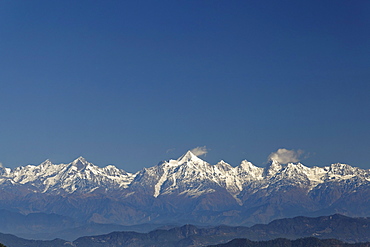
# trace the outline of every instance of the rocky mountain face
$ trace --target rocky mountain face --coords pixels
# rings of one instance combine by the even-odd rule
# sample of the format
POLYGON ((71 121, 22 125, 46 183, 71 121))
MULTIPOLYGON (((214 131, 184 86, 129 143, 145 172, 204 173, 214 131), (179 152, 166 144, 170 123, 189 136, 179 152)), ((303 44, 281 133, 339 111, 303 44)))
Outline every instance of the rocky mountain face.
POLYGON ((370 171, 343 164, 334 164, 324 167, 307 167, 300 163, 290 163, 285 165, 273 160, 264 168, 256 166, 245 160, 239 166, 234 167, 222 161, 214 165, 207 163, 189 151, 177 160, 170 160, 149 168, 145 168, 135 174, 129 173, 112 165, 102 168, 90 163, 81 157, 68 164, 53 164, 48 160, 37 166, 30 165, 13 169, 0 167, 0 209, 7 210, 23 214, 38 213, 55 214, 72 219, 76 222, 91 222, 105 224, 133 225, 138 224, 181 224, 214 225, 218 224, 239 225, 251 225, 257 223, 266 223, 278 218, 292 217, 300 215, 313 216, 340 213, 351 216, 370 216, 370 171))

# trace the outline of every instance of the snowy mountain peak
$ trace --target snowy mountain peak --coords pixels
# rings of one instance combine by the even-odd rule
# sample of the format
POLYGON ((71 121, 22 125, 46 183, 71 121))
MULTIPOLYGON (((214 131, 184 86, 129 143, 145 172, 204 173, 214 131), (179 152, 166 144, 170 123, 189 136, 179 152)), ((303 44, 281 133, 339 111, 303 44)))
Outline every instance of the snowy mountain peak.
POLYGON ((187 163, 191 161, 194 163, 201 162, 203 162, 203 160, 199 158, 189 150, 190 151, 188 151, 178 159, 177 160, 179 164, 179 165, 185 163, 187 163))
POLYGON ((88 163, 84 157, 80 156, 79 157, 75 159, 72 163, 80 163, 78 162, 86 164, 88 163))
POLYGON ((261 170, 262 172, 263 168, 255 166, 254 164, 246 160, 243 160, 239 166, 236 168, 238 168, 245 171, 251 172, 257 170, 261 170))
POLYGON ((214 166, 225 171, 228 171, 234 168, 229 164, 227 163, 223 160, 220 161, 214 166))
POLYGON ((87 165, 91 164, 87 161, 86 160, 86 159, 81 156, 79 157, 72 162, 71 165, 77 167, 78 170, 81 170, 87 167, 87 165))
POLYGON ((273 176, 282 170, 282 165, 276 160, 272 159, 268 164, 266 167, 266 175, 269 176, 273 176))
POLYGON ((39 165, 43 166, 47 166, 52 165, 52 162, 48 159, 47 159, 39 165))

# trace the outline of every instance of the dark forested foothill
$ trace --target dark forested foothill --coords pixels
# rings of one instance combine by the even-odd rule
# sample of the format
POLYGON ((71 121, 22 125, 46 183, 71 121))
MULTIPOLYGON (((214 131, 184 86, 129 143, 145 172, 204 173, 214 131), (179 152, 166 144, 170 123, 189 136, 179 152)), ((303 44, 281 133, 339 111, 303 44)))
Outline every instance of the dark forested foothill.
POLYGON ((256 225, 252 227, 236 227, 226 226, 202 227, 191 225, 186 225, 179 227, 166 227, 145 233, 141 233, 132 231, 118 231, 107 234, 81 237, 73 241, 67 241, 59 239, 44 241, 23 239, 10 234, 0 234, 0 242, 4 244, 8 247, 18 247, 22 246, 33 247, 114 247, 124 246, 133 247, 193 247, 208 246, 228 243, 220 246, 250 246, 263 247, 267 246, 302 247, 306 246, 313 247, 324 247, 328 246, 333 247, 351 246, 358 247, 370 247, 370 218, 352 218, 336 214, 338 215, 315 217, 317 218, 303 217, 297 217, 289 219, 283 219, 277 220, 265 225, 256 225))
POLYGON ((212 245, 207 247, 370 247, 370 243, 357 243, 353 244, 345 243, 341 241, 334 239, 320 239, 311 237, 309 238, 305 238, 294 240, 285 239, 281 238, 267 241, 252 241, 248 239, 235 239, 229 242, 224 244, 212 245))

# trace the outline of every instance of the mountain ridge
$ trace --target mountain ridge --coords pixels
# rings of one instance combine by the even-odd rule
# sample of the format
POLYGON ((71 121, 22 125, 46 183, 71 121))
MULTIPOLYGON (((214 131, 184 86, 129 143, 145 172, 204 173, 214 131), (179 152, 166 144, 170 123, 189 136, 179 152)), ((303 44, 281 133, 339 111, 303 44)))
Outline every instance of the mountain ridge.
POLYGON ((268 179, 272 182, 295 178, 300 177, 296 182, 309 182, 311 186, 315 186, 328 180, 343 179, 349 179, 355 176, 358 176, 370 182, 370 169, 366 170, 345 164, 337 163, 322 167, 309 167, 305 166, 301 163, 289 163, 284 165, 275 160, 271 160, 264 168, 256 166, 244 159, 238 166, 234 167, 222 160, 213 166, 195 155, 191 151, 187 151, 186 153, 176 160, 171 160, 160 163, 156 166, 145 168, 135 173, 130 173, 118 168, 113 165, 108 165, 101 168, 89 162, 82 156, 67 164, 54 164, 48 159, 37 166, 33 165, 22 166, 12 169, 3 167, 0 171, 0 187, 3 183, 9 182, 14 185, 23 185, 28 184, 32 185, 34 189, 39 188, 39 191, 33 191, 44 193, 56 190, 55 186, 57 182, 65 182, 57 185, 67 193, 73 193, 79 189, 84 193, 92 192, 94 188, 90 188, 87 184, 82 183, 81 181, 90 181, 101 187, 106 187, 106 189, 116 188, 121 188, 126 189, 134 182, 137 175, 142 175, 150 173, 148 172, 156 173, 157 179, 153 196, 155 197, 159 196, 162 185, 171 180, 175 186, 174 175, 181 173, 186 176, 189 172, 193 172, 194 177, 198 175, 212 181, 221 186, 226 188, 231 193, 236 193, 237 190, 242 191, 242 185, 249 181, 265 180, 268 179), (75 181, 68 181, 72 176, 75 181), (68 185, 68 182, 76 184, 68 185))
POLYGON ((337 163, 322 167, 307 167, 300 163, 281 164, 273 159, 265 168, 256 166, 246 160, 234 167, 222 160, 213 166, 189 151, 179 158, 161 162, 154 166, 143 169, 135 173, 129 173, 112 165, 101 168, 80 157, 70 163, 57 165, 47 160, 37 166, 33 165, 18 167, 14 169, 4 168, 0 169, 0 208, 25 214, 36 213, 56 214, 72 218, 78 222, 91 222, 101 224, 136 225, 148 223, 152 224, 241 225, 249 226, 258 223, 266 223, 275 219, 298 216, 315 216, 339 213, 350 216, 370 216, 370 171, 345 164, 337 163))
MULTIPOLYGON (((354 243, 367 242, 367 244, 355 246, 369 246, 370 236, 370 218, 352 218, 337 214, 329 216, 313 217, 298 217, 275 220, 267 224, 261 224, 250 227, 236 227, 228 226, 202 227, 191 225, 186 225, 164 229, 156 229, 149 232, 121 231, 117 231, 106 234, 80 237, 72 241, 67 241, 60 239, 45 241, 23 239, 7 234, 0 233, 0 241, 10 247, 27 246, 52 246, 56 247, 69 246, 79 247, 128 246, 136 247, 151 246, 165 246, 169 247, 176 246, 190 247, 201 246, 206 246, 225 243, 234 239, 242 238, 246 238, 253 241, 268 241, 284 238, 283 244, 275 246, 291 246, 286 244, 290 240, 309 238, 315 242, 310 241, 305 245, 297 245, 300 246, 323 246, 315 244, 320 239, 337 239, 332 246, 338 246, 340 240, 349 243, 354 243)), ((226 244, 218 246, 230 246, 226 244)), ((271 246, 267 244, 262 246, 271 246)))

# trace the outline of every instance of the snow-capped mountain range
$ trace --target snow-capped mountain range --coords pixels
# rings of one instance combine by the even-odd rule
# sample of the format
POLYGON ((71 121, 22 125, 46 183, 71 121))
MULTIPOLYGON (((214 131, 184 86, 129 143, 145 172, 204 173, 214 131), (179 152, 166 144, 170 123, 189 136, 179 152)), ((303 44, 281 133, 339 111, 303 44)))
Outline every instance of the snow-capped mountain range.
POLYGON ((27 186, 35 192, 46 193, 59 193, 63 191, 67 193, 79 192, 88 193, 100 188, 109 189, 113 189, 126 188, 132 182, 134 175, 116 167, 112 165, 101 168, 87 161, 82 157, 80 157, 68 164, 53 164, 48 160, 45 161, 38 166, 30 165, 18 167, 13 170, 4 167, 0 172, 0 184, 9 183, 13 185, 20 185, 27 186))
POLYGON ((157 197, 161 195, 176 193, 194 197, 205 193, 212 192, 217 188, 225 188, 227 192, 236 198, 244 189, 253 187, 258 190, 277 183, 281 185, 291 184, 311 190, 322 183, 355 179, 366 182, 370 181, 370 170, 366 170, 339 163, 324 167, 307 167, 300 163, 283 165, 273 159, 265 168, 255 166, 246 160, 242 161, 239 166, 233 167, 222 160, 215 165, 209 164, 189 151, 176 160, 170 160, 153 167, 146 168, 136 173, 129 173, 112 165, 101 168, 89 162, 81 156, 69 164, 53 164, 48 159, 38 166, 32 165, 23 166, 13 169, 0 167, 0 185, 9 184, 29 187, 33 192, 42 193, 90 193, 97 189, 112 190, 129 190, 131 185, 135 187, 139 185, 143 187, 152 188, 152 196, 157 197))
POLYGON ((29 165, 13 169, 0 167, 0 208, 18 211, 25 214, 35 212, 53 213, 100 223, 133 224, 152 222, 156 223, 171 222, 215 224, 247 224, 266 222, 277 218, 301 215, 318 215, 324 213, 342 213, 352 216, 367 216, 370 212, 370 171, 339 163, 323 167, 307 167, 300 163, 289 163, 285 165, 273 160, 265 167, 258 167, 245 160, 238 166, 234 167, 223 161, 212 166, 189 151, 176 160, 170 160, 134 173, 129 173, 112 165, 101 168, 80 157, 68 164, 53 164, 48 160, 37 166, 29 165))

